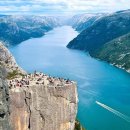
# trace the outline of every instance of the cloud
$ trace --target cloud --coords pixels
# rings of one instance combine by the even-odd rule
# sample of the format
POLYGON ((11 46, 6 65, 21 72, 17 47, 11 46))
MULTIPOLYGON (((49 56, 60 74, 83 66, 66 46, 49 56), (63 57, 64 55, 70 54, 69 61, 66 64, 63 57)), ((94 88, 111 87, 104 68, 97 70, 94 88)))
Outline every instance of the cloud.
POLYGON ((129 9, 130 7, 129 5, 130 1, 130 0, 0 0, 0 13, 3 14, 24 14, 22 13, 29 14, 51 14, 63 14, 80 13, 90 13, 107 12, 113 12, 119 10, 129 9))

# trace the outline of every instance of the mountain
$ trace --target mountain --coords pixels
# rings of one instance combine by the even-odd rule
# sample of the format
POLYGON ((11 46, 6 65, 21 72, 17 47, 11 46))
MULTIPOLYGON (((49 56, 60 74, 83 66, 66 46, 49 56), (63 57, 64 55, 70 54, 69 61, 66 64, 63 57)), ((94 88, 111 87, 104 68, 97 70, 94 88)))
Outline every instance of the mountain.
MULTIPOLYGON (((101 54, 105 54, 103 52, 104 52, 103 50, 104 48, 105 50, 106 52, 105 53, 109 53, 109 49, 108 48, 111 48, 113 44, 109 44, 112 42, 109 42, 117 38, 121 39, 120 38, 120 36, 122 36, 130 32, 130 10, 126 10, 124 11, 119 11, 115 13, 107 15, 95 21, 94 24, 82 32, 73 40, 67 45, 67 47, 73 49, 77 49, 89 52, 91 56, 98 57, 97 52, 97 50, 100 55, 100 52, 102 50, 102 53, 101 54), (107 48, 108 46, 107 51, 105 48, 106 47, 105 44, 107 44, 107 48)), ((99 56, 99 58, 106 60, 104 61, 108 61, 111 63, 115 63, 113 58, 113 61, 111 61, 108 57, 102 58, 99 56)), ((128 69, 130 65, 129 63, 128 63, 127 62, 127 67, 124 68, 128 69)), ((118 48, 115 48, 115 53, 118 52, 118 48)), ((114 55, 114 53, 113 51, 111 55, 114 55)), ((120 42, 117 42, 117 44, 120 44, 120 42)), ((126 45, 125 43, 124 47, 124 49, 126 45)), ((120 56, 116 57, 115 55, 115 58, 117 58, 120 56)), ((123 51, 121 53, 124 54, 123 51)), ((119 53, 117 54, 118 56, 119 54, 119 53)), ((121 45, 116 45, 119 46, 121 45)), ((123 61, 122 64, 123 66, 123 61)))
POLYGON ((25 16, 15 15, 17 16, 11 15, 1 15, 0 20, 0 40, 3 41, 7 44, 17 44, 28 39, 33 37, 34 38, 43 36, 46 32, 60 25, 61 25, 59 18, 55 17, 47 16, 25 16))
POLYGON ((74 15, 73 17, 68 20, 68 25, 72 26, 73 28, 80 32, 81 32, 89 27, 97 20, 104 16, 106 14, 77 14, 79 15, 74 15))
POLYGON ((97 51, 95 55, 92 55, 95 57, 99 59, 104 60, 120 68, 127 70, 129 73, 130 71, 130 33, 129 33, 125 35, 124 35, 113 40, 105 44, 99 49, 97 51))

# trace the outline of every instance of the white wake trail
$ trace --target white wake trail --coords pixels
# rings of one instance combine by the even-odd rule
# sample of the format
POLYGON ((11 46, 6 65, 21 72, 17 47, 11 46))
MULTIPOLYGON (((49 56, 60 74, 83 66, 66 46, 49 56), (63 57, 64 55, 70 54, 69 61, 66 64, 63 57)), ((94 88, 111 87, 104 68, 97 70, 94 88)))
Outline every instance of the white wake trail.
POLYGON ((123 114, 116 110, 115 110, 112 108, 104 104, 97 101, 96 100, 96 104, 97 104, 102 107, 113 113, 119 117, 130 123, 130 117, 127 116, 123 114))

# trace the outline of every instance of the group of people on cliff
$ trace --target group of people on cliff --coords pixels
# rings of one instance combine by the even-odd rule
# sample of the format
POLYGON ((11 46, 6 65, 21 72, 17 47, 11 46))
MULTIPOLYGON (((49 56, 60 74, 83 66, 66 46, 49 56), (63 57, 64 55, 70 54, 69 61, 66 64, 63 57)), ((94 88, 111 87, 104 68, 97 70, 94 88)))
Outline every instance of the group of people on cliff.
POLYGON ((35 70, 34 74, 30 74, 23 76, 22 77, 13 79, 8 81, 8 82, 10 88, 21 87, 29 87, 31 85, 39 85, 37 84, 47 85, 52 86, 50 85, 55 86, 63 86, 65 84, 70 84, 72 83, 69 79, 65 80, 62 78, 56 78, 49 76, 46 75, 40 72, 41 73, 37 73, 35 70))

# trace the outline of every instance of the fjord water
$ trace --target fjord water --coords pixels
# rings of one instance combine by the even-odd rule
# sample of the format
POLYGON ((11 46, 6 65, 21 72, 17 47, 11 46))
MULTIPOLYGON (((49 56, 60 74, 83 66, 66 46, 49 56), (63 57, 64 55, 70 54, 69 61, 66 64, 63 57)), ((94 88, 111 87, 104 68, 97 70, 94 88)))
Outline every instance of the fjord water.
POLYGON ((78 109, 78 113, 77 117, 85 128, 88 130, 130 130, 130 74, 127 73, 104 62, 95 59, 90 57, 87 53, 79 51, 66 48, 66 46, 69 42, 71 40, 79 34, 71 28, 73 27, 67 26, 62 26, 64 27, 59 27, 49 32, 44 36, 40 38, 32 39, 26 41, 16 46, 8 47, 13 54, 16 59, 17 63, 24 69, 28 72, 34 72, 34 70, 41 71, 52 76, 67 78, 77 81, 78 85, 79 103, 78 109))

